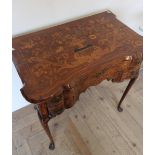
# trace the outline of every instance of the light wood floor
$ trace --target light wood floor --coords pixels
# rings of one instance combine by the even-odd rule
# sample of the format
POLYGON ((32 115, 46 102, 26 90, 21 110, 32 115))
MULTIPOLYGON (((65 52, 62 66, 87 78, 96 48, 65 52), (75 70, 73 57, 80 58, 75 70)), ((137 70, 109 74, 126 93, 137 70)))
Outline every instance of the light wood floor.
POLYGON ((49 122, 50 128, 53 135, 56 147, 54 151, 51 151, 48 149, 49 141, 38 120, 37 114, 32 105, 23 108, 13 113, 13 155, 142 155, 143 145, 143 115, 142 94, 143 96, 142 87, 142 72, 139 78, 131 89, 123 104, 124 111, 121 113, 117 112, 116 107, 119 100, 128 82, 128 81, 121 83, 115 83, 104 81, 99 85, 91 87, 84 93, 80 94, 80 100, 70 109, 66 110, 60 115, 53 119, 49 122))

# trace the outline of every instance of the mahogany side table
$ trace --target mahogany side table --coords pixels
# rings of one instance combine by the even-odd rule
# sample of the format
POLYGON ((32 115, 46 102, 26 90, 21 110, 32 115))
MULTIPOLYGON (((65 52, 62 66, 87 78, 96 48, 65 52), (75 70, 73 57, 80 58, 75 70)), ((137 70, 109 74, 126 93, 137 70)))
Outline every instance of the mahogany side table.
POLYGON ((55 148, 53 139, 48 126, 48 121, 52 118, 61 113, 66 109, 72 107, 78 99, 80 94, 90 86, 99 84, 102 80, 112 80, 112 82, 120 82, 126 79, 131 79, 119 103, 117 108, 120 113, 123 110, 121 104, 126 95, 138 76, 141 62, 142 62, 143 38, 119 21, 114 14, 109 11, 101 13, 50 28, 36 32, 13 38, 13 62, 21 79, 23 84, 23 88, 21 88, 21 92, 25 99, 30 102, 35 104, 40 121, 50 140, 50 150, 55 148))

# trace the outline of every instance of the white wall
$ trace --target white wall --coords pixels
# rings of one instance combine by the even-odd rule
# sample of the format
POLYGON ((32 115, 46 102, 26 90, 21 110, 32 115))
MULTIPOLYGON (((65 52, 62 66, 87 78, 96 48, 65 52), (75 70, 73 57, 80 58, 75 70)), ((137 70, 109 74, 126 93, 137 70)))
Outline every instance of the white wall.
MULTIPOLYGON (((12 32, 13 36, 19 35, 51 26, 52 26, 82 17, 94 13, 101 12, 107 9, 110 10, 117 15, 118 19, 119 19, 139 34, 143 33, 139 29, 140 26, 142 29, 142 0, 13 0, 13 25, 12 32)), ((12 110, 14 111, 28 104, 28 103, 21 95, 19 90, 23 86, 13 65, 13 103, 12 110)))

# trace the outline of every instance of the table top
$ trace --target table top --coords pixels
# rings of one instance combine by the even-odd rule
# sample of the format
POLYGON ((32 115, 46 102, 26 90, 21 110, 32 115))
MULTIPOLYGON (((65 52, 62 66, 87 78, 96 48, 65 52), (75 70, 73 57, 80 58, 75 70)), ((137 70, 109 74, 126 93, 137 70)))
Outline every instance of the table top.
POLYGON ((142 37, 126 26, 117 19, 113 13, 106 11, 98 14, 60 25, 36 32, 13 38, 13 61, 20 77, 23 83, 22 93, 27 100, 33 103, 38 102, 45 100, 56 93, 63 85, 69 83, 72 79, 77 78, 93 68, 93 66, 97 66, 101 64, 109 62, 115 59, 123 59, 127 56, 138 57, 142 52, 142 37))

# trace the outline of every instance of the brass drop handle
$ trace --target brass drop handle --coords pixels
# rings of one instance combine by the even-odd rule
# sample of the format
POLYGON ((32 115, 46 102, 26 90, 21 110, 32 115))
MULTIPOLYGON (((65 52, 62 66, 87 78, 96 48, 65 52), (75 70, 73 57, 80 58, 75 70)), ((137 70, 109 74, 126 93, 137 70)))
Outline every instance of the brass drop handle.
POLYGON ((94 45, 90 44, 87 44, 87 45, 81 48, 76 48, 75 47, 74 52, 79 52, 88 48, 92 47, 94 45))

